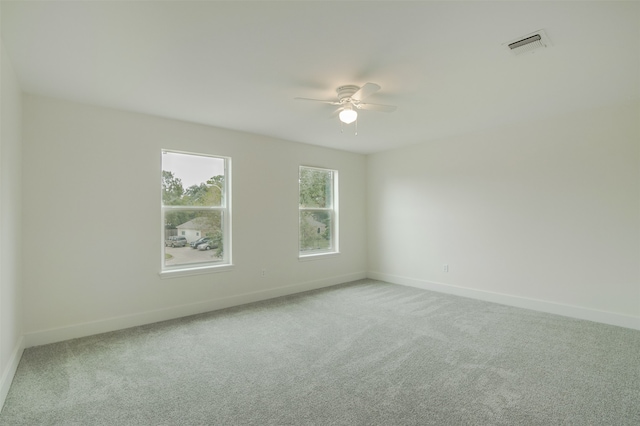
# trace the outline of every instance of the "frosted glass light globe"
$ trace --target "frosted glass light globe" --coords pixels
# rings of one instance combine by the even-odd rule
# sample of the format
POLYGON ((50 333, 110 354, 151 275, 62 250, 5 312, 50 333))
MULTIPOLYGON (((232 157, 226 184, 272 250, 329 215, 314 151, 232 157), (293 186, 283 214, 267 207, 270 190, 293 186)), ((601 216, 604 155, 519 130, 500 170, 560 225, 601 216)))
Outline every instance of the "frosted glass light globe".
POLYGON ((343 109, 339 114, 339 118, 343 123, 348 124, 352 123, 353 122, 357 119, 357 113, 355 110, 351 109, 343 109))

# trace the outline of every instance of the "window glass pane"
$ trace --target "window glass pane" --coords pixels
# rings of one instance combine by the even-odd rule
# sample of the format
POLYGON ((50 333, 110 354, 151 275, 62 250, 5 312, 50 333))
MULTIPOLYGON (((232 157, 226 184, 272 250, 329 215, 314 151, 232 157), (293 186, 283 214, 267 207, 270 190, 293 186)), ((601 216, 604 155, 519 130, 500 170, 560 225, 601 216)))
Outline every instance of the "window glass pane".
POLYGON ((224 212, 217 210, 180 210, 178 211, 165 211, 164 216, 165 233, 164 252, 164 266, 174 266, 199 263, 221 262, 223 258, 223 228, 224 212))
POLYGON ((330 211, 323 210, 317 211, 310 210, 300 211, 300 251, 319 250, 327 250, 332 248, 332 215, 330 211))
POLYGON ((322 170, 302 167, 300 170, 300 207, 307 208, 332 208, 332 180, 333 172, 330 170, 322 170))
POLYGON ((224 202, 224 188, 225 160, 221 158, 194 155, 171 152, 163 152, 162 161, 162 201, 164 205, 173 206, 222 206, 224 202))

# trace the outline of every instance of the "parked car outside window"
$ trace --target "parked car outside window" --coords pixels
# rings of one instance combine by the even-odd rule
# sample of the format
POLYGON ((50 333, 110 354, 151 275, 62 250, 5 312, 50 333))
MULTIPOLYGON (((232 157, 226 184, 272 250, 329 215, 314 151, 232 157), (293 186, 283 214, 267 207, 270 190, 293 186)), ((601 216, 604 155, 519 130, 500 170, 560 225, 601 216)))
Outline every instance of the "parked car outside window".
POLYGON ((204 244, 209 242, 213 239, 210 237, 203 237, 190 243, 191 248, 196 249, 200 244, 204 244))
POLYGON ((186 237, 182 236, 171 236, 165 240, 165 246, 176 247, 184 247, 187 243, 186 237))
POLYGON ((198 250, 208 250, 218 248, 218 244, 215 242, 210 238, 209 241, 206 242, 202 244, 199 244, 197 247, 198 250))

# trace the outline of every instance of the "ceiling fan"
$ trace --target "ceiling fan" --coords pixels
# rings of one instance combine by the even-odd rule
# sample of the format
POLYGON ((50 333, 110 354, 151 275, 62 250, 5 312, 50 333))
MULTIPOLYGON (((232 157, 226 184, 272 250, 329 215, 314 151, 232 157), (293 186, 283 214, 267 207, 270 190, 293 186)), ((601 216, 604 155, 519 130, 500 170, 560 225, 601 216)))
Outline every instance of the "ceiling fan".
POLYGON ((346 124, 350 124, 356 120, 358 114, 356 110, 369 110, 381 112, 391 112, 395 111, 397 107, 392 105, 387 105, 368 103, 362 102, 367 98, 382 88, 380 85, 368 82, 361 87, 354 85, 347 85, 338 87, 336 91, 338 96, 336 100, 324 100, 296 97, 295 100, 302 100, 318 102, 339 106, 333 115, 337 114, 342 122, 346 124))

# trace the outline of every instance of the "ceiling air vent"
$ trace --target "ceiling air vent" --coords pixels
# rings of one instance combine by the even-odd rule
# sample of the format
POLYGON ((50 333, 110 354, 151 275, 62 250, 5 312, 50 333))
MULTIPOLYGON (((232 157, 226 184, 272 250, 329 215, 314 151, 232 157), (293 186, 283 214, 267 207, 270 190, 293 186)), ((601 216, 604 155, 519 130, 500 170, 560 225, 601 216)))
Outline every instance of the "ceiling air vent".
POLYGON ((544 30, 540 30, 509 42, 505 44, 514 55, 518 55, 524 53, 530 53, 541 48, 549 47, 551 44, 544 30))

